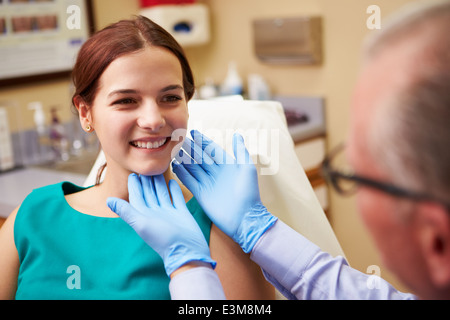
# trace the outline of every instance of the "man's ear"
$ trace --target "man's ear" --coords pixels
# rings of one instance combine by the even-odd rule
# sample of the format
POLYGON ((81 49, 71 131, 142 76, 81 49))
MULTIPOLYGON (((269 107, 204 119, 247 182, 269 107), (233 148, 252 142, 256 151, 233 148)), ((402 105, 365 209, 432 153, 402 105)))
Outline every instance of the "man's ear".
POLYGON ((89 132, 92 128, 92 115, 90 110, 90 106, 86 103, 82 97, 78 95, 78 96, 74 97, 73 102, 78 112, 81 126, 84 130, 89 132), (91 129, 87 129, 85 128, 91 128, 91 129))
POLYGON ((450 288, 450 214, 444 206, 436 203, 428 202, 419 203, 418 213, 420 216, 420 224, 419 229, 420 235, 419 239, 425 262, 428 268, 430 278, 436 288, 443 289, 450 288))

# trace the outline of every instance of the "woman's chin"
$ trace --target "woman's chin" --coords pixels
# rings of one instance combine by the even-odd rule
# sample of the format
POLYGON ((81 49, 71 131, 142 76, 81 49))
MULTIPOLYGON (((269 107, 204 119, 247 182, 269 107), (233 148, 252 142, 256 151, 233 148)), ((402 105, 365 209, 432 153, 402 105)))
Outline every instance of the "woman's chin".
POLYGON ((133 171, 137 174, 147 176, 154 176, 158 175, 163 174, 168 170, 169 166, 170 165, 167 165, 163 166, 159 166, 157 167, 153 166, 150 168, 140 168, 139 170, 133 171))

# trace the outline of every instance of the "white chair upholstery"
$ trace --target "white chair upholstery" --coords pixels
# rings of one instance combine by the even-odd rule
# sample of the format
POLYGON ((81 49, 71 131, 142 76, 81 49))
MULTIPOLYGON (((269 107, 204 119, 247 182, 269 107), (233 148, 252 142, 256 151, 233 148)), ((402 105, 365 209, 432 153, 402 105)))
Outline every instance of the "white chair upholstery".
MULTIPOLYGON (((261 198, 264 204, 272 214, 276 215, 287 224, 316 244, 323 250, 335 256, 344 254, 300 163, 295 153, 293 141, 288 131, 283 109, 280 103, 271 101, 247 101, 193 100, 189 102, 189 117, 188 130, 197 129, 215 141, 232 155, 232 134, 237 131, 243 134, 248 149, 258 169, 261 198)), ((98 168, 104 161, 104 157, 101 153, 86 181, 85 185, 90 185, 94 183, 98 168)))

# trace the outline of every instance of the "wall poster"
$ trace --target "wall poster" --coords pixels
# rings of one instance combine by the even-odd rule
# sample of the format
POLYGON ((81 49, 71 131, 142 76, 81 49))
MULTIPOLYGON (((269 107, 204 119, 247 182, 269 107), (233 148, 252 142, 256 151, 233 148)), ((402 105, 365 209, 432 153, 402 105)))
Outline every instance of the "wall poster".
POLYGON ((0 0, 0 88, 9 85, 14 85, 69 75, 74 63, 76 55, 81 46, 87 39, 93 30, 92 7, 91 0, 0 0))

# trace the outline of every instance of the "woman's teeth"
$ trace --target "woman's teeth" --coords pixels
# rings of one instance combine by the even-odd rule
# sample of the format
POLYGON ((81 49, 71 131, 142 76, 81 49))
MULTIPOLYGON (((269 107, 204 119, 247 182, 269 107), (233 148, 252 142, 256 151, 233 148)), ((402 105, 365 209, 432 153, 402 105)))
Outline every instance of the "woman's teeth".
POLYGON ((139 141, 132 141, 131 144, 136 147, 138 148, 151 149, 155 149, 160 147, 166 143, 167 139, 167 138, 161 140, 153 142, 139 141))

